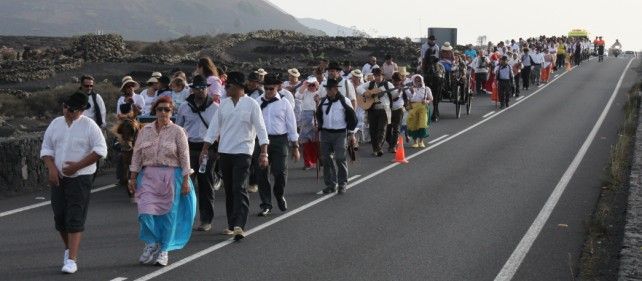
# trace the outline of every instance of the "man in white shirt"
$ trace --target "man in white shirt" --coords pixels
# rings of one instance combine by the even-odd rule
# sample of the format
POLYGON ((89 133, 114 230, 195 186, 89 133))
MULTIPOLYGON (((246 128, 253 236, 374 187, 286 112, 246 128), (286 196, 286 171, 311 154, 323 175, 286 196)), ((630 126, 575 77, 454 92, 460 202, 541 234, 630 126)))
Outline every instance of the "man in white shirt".
POLYGON ((212 119, 218 110, 219 106, 207 92, 209 85, 204 76, 197 75, 190 86, 191 90, 191 94, 179 108, 176 120, 176 124, 184 128, 187 133, 190 156, 190 167, 200 167, 198 172, 191 175, 197 189, 200 224, 196 229, 198 231, 210 231, 214 213, 214 189, 221 185, 222 183, 217 173, 216 157, 216 146, 211 146, 208 152, 207 159, 199 157, 204 145, 203 139, 208 129, 212 119), (200 168, 205 163, 204 171, 200 168))
POLYGON ((501 102, 500 108, 502 109, 509 106, 509 100, 512 93, 513 82, 514 76, 512 71, 512 67, 508 64, 508 60, 507 56, 502 56, 499 64, 495 71, 495 76, 499 86, 500 104, 501 102))
POLYGON ((389 145, 388 152, 395 153, 399 134, 404 113, 404 95, 408 95, 410 92, 405 89, 404 88, 405 77, 402 76, 399 72, 395 72, 392 76, 392 84, 396 89, 391 92, 391 120, 390 124, 386 128, 386 141, 389 145), (407 91, 406 93, 403 92, 407 91))
POLYGON ((348 179, 347 155, 346 150, 347 145, 346 140, 350 142, 350 147, 354 147, 356 144, 354 133, 357 123, 356 115, 352 106, 347 98, 340 95, 338 89, 342 85, 334 79, 328 79, 325 86, 327 89, 327 96, 321 100, 316 113, 320 135, 321 156, 323 163, 323 172, 325 187, 322 192, 328 194, 336 192, 338 187, 339 195, 346 191, 348 179))
POLYGON ((535 54, 532 55, 532 69, 531 73, 532 77, 532 82, 537 86, 541 85, 540 84, 540 76, 542 67, 545 62, 544 55, 540 49, 541 48, 536 48, 535 54))
POLYGON ((485 52, 481 52, 471 63, 471 67, 475 70, 475 88, 477 94, 483 94, 483 84, 487 81, 490 62, 484 53, 485 52))
POLYGON ((261 110, 256 100, 245 95, 244 87, 245 83, 245 76, 239 72, 229 72, 226 84, 228 98, 223 100, 206 133, 201 157, 208 154, 209 146, 218 140, 218 149, 225 190, 228 227, 223 232, 227 235, 234 235, 236 241, 245 237, 244 229, 247 221, 249 208, 249 198, 245 186, 248 179, 251 158, 257 136, 260 145, 259 166, 264 169, 268 164, 268 155, 267 148, 269 141, 261 110))
POLYGON ((371 56, 368 63, 364 64, 363 68, 362 66, 362 71, 363 75, 367 75, 372 72, 372 70, 376 65, 378 68, 377 62, 377 58, 373 56, 371 56))
MULTIPOLYGON (((268 169, 257 169, 257 176, 259 192, 261 200, 259 216, 266 216, 270 214, 272 209, 272 189, 278 206, 281 211, 287 211, 287 204, 284 195, 284 190, 287 182, 288 156, 288 150, 291 150, 292 156, 296 162, 299 158, 299 149, 297 127, 294 111, 291 103, 277 91, 282 82, 274 75, 267 75, 264 80, 264 85, 265 93, 257 100, 260 104, 263 119, 265 123, 269 140, 268 151, 268 169), (270 183, 270 173, 274 177, 274 182, 270 183)), ((252 157, 259 157, 259 153, 255 150, 256 154, 252 157)))
POLYGON ((63 106, 63 116, 53 120, 45 132, 40 155, 43 160, 48 171, 48 179, 51 189, 51 203, 54 213, 55 226, 65 245, 63 272, 68 273, 73 273, 77 271, 77 256, 87 214, 89 200, 92 183, 92 176, 96 170, 95 163, 101 158, 107 156, 107 148, 105 139, 99 127, 94 121, 83 115, 88 105, 88 98, 86 94, 78 92, 71 95, 65 102, 63 106))
MULTIPOLYGON (((352 82, 346 79, 341 76, 342 68, 337 62, 330 62, 328 69, 328 79, 334 79, 343 86, 338 88, 341 95, 342 95, 350 100, 353 107, 356 107, 356 91, 352 82)), ((322 98, 327 95, 327 87, 325 87, 327 80, 321 84, 323 86, 319 91, 319 96, 322 98)))
POLYGON ((371 108, 367 109, 367 116, 369 127, 369 131, 373 151, 373 155, 379 157, 383 156, 383 145, 386 127, 391 121, 391 91, 394 90, 394 86, 389 82, 383 80, 383 73, 381 69, 378 68, 373 71, 374 77, 374 81, 362 84, 358 90, 358 94, 363 97, 374 98, 375 101, 371 108))
POLYGON ((385 56, 385 61, 382 67, 382 69, 384 76, 385 80, 389 81, 393 79, 392 78, 393 73, 398 71, 399 70, 398 66, 393 60, 392 56, 389 54, 385 56))
POLYGON ((95 121, 98 126, 102 128, 106 128, 107 123, 106 114, 106 107, 103 98, 99 94, 94 91, 94 83, 95 79, 89 75, 83 75, 80 80, 81 84, 80 89, 83 93, 87 94, 89 98, 89 102, 90 108, 84 111, 84 115, 95 121))

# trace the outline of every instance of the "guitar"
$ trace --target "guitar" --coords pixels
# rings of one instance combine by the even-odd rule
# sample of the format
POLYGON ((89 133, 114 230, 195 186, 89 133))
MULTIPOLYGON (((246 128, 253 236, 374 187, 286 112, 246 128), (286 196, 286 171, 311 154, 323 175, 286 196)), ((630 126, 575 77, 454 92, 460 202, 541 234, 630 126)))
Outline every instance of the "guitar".
POLYGON ((397 88, 393 88, 385 91, 378 88, 374 88, 363 93, 363 95, 357 97, 357 105, 361 108, 365 110, 369 110, 374 104, 379 102, 381 97, 385 94, 398 90, 400 91, 404 91, 411 88, 410 86, 407 86, 399 89, 397 88))

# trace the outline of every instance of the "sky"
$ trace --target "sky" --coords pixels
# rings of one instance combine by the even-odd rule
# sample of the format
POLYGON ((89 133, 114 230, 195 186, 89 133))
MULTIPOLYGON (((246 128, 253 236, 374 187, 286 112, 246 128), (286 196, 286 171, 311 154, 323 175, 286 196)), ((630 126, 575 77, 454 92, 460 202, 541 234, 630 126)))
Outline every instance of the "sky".
POLYGON ((295 0, 268 0, 290 14, 298 18, 310 18, 323 19, 348 27, 355 26, 373 36, 382 37, 408 37, 413 38, 426 37, 428 27, 450 27, 458 29, 458 44, 476 43, 478 36, 484 35, 492 42, 543 35, 564 35, 573 29, 586 29, 593 38, 601 35, 609 47, 617 37, 625 50, 642 50, 642 0, 580 1, 576 0, 502 1, 454 0, 441 1, 423 0, 364 1, 348 0, 326 0, 318 2, 295 0), (526 9, 523 3, 529 3, 526 9))

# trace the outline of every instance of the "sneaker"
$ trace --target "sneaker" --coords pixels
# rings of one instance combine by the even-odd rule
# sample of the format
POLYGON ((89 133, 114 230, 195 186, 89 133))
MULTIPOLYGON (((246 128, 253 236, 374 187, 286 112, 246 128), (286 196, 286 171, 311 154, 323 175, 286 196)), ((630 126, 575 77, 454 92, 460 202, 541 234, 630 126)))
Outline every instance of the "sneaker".
POLYGON ((142 264, 148 264, 152 262, 160 250, 160 247, 155 243, 151 244, 146 244, 145 249, 144 247, 143 252, 139 258, 139 262, 142 264))
POLYGON ((419 144, 418 143, 414 143, 410 146, 413 148, 418 148, 419 146, 419 144))
POLYGON ((65 273, 71 274, 76 272, 77 270, 77 265, 75 261, 71 259, 66 259, 63 266, 61 270, 64 274, 65 273))
POLYGON ((260 217, 263 217, 268 216, 271 212, 271 208, 263 208, 261 212, 258 213, 259 218, 260 217))
POLYGON ((161 251, 157 256, 155 260, 155 265, 162 266, 166 266, 168 263, 168 252, 166 251, 161 251))
POLYGON ((223 181, 222 179, 218 178, 218 176, 215 176, 214 183, 214 190, 218 191, 222 187, 223 181))
POLYGON ((234 240, 237 241, 241 240, 241 239, 245 238, 245 233, 241 227, 236 226, 235 228, 234 226, 234 232, 233 230, 234 236, 234 240))
POLYGON ((66 249, 64 252, 63 262, 63 266, 65 263, 69 258, 69 249, 66 249))
POLYGON ((418 144, 419 148, 425 148, 426 147, 423 141, 419 142, 419 146, 418 144))
POLYGON ((347 190, 345 186, 340 186, 338 189, 338 194, 344 194, 347 190))
POLYGON ((278 208, 283 212, 285 212, 287 209, 287 202, 285 198, 283 197, 279 198, 276 198, 278 208))
POLYGON ((249 185, 246 190, 250 193, 254 193, 258 192, 258 185, 249 185))
POLYGON ((211 229, 211 224, 209 223, 202 223, 195 229, 198 231, 210 231, 211 229))
POLYGON ((234 233, 233 231, 228 228, 226 228, 222 231, 222 235, 233 235, 234 233))

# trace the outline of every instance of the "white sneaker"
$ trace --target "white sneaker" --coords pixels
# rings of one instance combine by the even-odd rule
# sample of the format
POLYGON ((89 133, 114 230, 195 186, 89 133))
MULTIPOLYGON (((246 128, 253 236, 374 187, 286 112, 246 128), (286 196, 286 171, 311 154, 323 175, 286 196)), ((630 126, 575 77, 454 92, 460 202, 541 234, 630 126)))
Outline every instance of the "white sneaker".
POLYGON ((155 257, 158 253, 160 250, 160 246, 159 248, 158 244, 154 243, 155 244, 147 244, 143 250, 143 252, 139 259, 139 262, 143 264, 148 264, 154 261, 155 257))
POLYGON ((258 192, 258 185, 249 185, 246 190, 250 193, 254 193, 258 192))
POLYGON ((65 263, 69 258, 69 249, 66 249, 64 253, 63 262, 63 266, 65 263))
POLYGON ((163 251, 159 253, 155 261, 155 264, 161 266, 166 266, 168 263, 168 253, 167 251, 163 251))
POLYGON ((66 259, 63 266, 61 270, 64 274, 65 273, 71 274, 76 272, 77 270, 77 265, 75 261, 71 259, 66 259))

